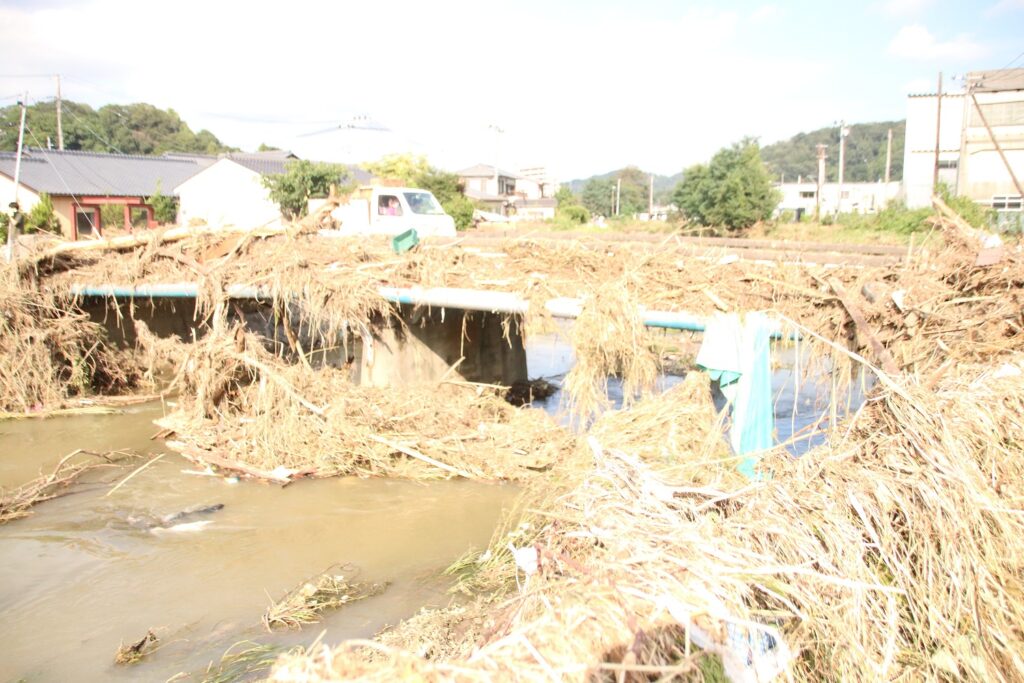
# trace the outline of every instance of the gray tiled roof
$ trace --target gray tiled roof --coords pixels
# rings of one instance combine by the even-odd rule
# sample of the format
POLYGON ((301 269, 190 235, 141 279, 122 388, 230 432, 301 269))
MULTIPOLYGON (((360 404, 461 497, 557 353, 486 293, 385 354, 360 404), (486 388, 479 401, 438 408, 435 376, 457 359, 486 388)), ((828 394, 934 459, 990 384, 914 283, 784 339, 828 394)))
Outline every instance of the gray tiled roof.
POLYGON ((280 174, 285 172, 287 162, 299 158, 290 152, 278 150, 264 152, 246 153, 228 153, 222 156, 260 174, 280 174))
MULTIPOLYGON (((494 177, 495 169, 494 165, 477 164, 459 171, 455 174, 460 177, 494 177)), ((518 178, 520 174, 507 171, 503 169, 499 169, 499 176, 518 178)))
MULTIPOLYGON (((52 195, 143 197, 153 195, 159 187, 163 194, 172 195, 178 185, 207 166, 194 158, 181 158, 125 155, 78 151, 63 151, 29 148, 23 151, 20 183, 37 192, 46 192, 52 195)), ((0 173, 13 179, 15 171, 15 152, 0 152, 0 173)))

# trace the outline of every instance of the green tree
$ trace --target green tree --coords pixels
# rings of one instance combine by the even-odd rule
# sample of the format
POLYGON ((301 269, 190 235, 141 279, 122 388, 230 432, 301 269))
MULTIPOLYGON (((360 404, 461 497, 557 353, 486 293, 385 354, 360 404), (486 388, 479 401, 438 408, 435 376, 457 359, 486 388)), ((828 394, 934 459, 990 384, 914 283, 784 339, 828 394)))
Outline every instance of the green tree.
POLYGON ((425 157, 408 154, 391 154, 383 157, 377 161, 364 163, 363 168, 377 178, 388 180, 396 180, 407 186, 414 186, 415 181, 431 170, 430 166, 425 157))
MULTIPOLYGON (((206 129, 194 133, 173 109, 161 110, 150 104, 107 105, 96 110, 85 104, 64 100, 62 124, 66 149, 134 154, 162 154, 169 151, 193 153, 212 154, 233 150, 206 129)), ((56 146, 56 111, 54 102, 39 102, 29 106, 26 113, 27 143, 32 146, 45 146, 48 139, 56 146)), ((15 104, 0 109, 0 150, 15 150, 17 141, 20 107, 15 104)))
POLYGON ((769 218, 780 200, 779 194, 773 187, 769 173, 761 159, 759 147, 755 139, 747 138, 717 152, 708 165, 696 165, 687 170, 673 195, 673 200, 687 218, 706 226, 722 226, 732 230, 745 229, 757 222, 769 218))
POLYGON ((616 180, 621 182, 621 187, 619 193, 619 215, 629 216, 648 211, 648 193, 649 175, 634 166, 627 166, 616 173, 616 180))
POLYGON ((576 206, 580 205, 580 200, 572 191, 568 185, 562 185, 555 194, 555 198, 559 209, 571 206, 576 206))
POLYGON ((162 189, 161 184, 158 180, 155 194, 151 196, 147 199, 147 203, 153 207, 154 213, 154 219, 161 224, 167 224, 176 222, 178 204, 176 198, 168 196, 162 194, 162 189))
POLYGON ((276 151, 280 151, 279 147, 272 146, 265 143, 261 143, 258 147, 256 151, 259 152, 276 151))
POLYGON ((347 184, 350 175, 347 167, 339 164, 320 163, 304 160, 295 160, 288 163, 284 173, 264 175, 261 182, 270 190, 270 198, 279 205, 284 216, 290 219, 295 219, 306 215, 308 208, 308 202, 310 198, 326 197, 332 184, 341 188, 347 184))
POLYGON ((50 195, 44 192, 39 194, 39 200, 26 215, 25 224, 25 233, 45 232, 60 233, 60 223, 55 213, 53 204, 50 195))
POLYGON ((615 183, 611 178, 591 178, 584 185, 581 198, 582 204, 591 214, 607 217, 613 215, 615 183))

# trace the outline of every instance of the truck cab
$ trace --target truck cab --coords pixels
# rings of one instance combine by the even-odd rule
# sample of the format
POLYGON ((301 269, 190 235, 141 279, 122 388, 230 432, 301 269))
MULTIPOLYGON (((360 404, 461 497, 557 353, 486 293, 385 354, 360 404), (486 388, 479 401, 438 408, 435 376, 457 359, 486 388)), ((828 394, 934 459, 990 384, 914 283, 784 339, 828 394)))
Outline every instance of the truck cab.
POLYGON ((396 235, 414 228, 421 237, 436 236, 451 237, 456 235, 454 220, 446 213, 432 193, 422 189, 405 187, 365 186, 354 191, 347 201, 334 210, 331 215, 339 224, 338 230, 333 232, 345 235, 377 234, 396 235))

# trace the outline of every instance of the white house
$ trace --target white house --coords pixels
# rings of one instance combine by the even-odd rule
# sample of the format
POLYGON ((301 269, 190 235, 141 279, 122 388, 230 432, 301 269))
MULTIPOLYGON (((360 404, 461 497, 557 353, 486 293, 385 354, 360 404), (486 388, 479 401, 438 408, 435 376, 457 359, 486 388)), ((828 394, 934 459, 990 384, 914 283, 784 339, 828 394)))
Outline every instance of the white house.
MULTIPOLYGON (((891 201, 897 198, 900 192, 900 181, 887 182, 871 182, 843 183, 841 191, 838 183, 826 183, 822 185, 820 210, 822 215, 834 214, 838 212, 849 213, 874 213, 881 210, 891 201)), ((781 192, 782 197, 777 211, 791 211, 798 215, 813 215, 818 203, 816 182, 776 183, 776 188, 781 192)))
POLYGON ((210 165, 174 188, 179 200, 178 223, 184 225, 197 220, 212 225, 231 225, 243 228, 256 228, 273 222, 281 218, 279 206, 270 199, 269 191, 262 183, 262 174, 284 173, 287 161, 297 158, 292 153, 281 151, 251 153, 231 153, 223 155, 210 165))
POLYGON ((955 193, 1002 211, 1020 212, 1022 207, 1021 193, 1014 182, 1007 163, 1020 183, 1024 183, 1024 69, 970 72, 966 78, 966 91, 942 94, 940 119, 937 109, 939 99, 936 94, 909 95, 903 177, 906 204, 911 208, 929 206, 934 189, 933 184, 936 152, 936 125, 939 120, 938 151, 939 181, 949 186, 955 193))

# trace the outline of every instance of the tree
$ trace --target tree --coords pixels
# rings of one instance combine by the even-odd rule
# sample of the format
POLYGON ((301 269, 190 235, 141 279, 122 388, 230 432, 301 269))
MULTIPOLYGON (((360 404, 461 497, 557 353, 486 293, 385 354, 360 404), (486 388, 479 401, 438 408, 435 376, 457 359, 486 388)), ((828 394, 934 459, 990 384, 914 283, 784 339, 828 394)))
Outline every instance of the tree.
POLYGON ((161 224, 165 224, 174 223, 177 218, 177 201, 174 197, 170 197, 162 194, 162 189, 161 184, 158 180, 155 194, 151 196, 147 199, 147 203, 153 207, 154 213, 154 219, 161 224))
POLYGON ((276 151, 280 151, 280 148, 264 143, 261 143, 258 147, 256 151, 259 152, 276 151))
POLYGON ((42 192, 39 196, 39 200, 28 213, 25 222, 25 230, 26 234, 38 232, 47 232, 60 233, 60 224, 54 210, 52 200, 49 194, 42 192))
POLYGON ((576 206, 580 205, 580 200, 572 191, 568 185, 562 185, 555 194, 555 198, 557 203, 557 207, 560 209, 570 206, 576 206))
POLYGON ((673 195, 674 202, 687 218, 707 226, 722 226, 732 230, 745 229, 757 222, 769 218, 780 200, 779 193, 773 188, 770 175, 761 159, 759 147, 755 138, 746 138, 716 153, 708 165, 696 165, 687 170, 673 195))
POLYGON ((284 173, 263 175, 262 182, 270 191, 270 198, 280 206, 282 214, 287 218, 292 219, 300 218, 307 214, 309 198, 326 197, 332 184, 340 188, 346 184, 349 178, 349 170, 345 165, 313 162, 305 160, 295 160, 288 163, 284 173))
MULTIPOLYGON (((96 110, 85 104, 64 100, 62 125, 66 149, 134 154, 162 154, 169 151, 214 154, 234 149, 223 144, 210 132, 204 129, 195 134, 173 109, 161 110, 150 104, 107 105, 96 110)), ((56 111, 54 102, 38 102, 29 106, 26 113, 27 140, 31 146, 45 146, 48 139, 56 145, 56 111)), ((0 150, 14 150, 16 146, 20 109, 17 104, 0 109, 0 150)))
POLYGON ((621 182, 621 187, 619 193, 619 215, 629 216, 647 211, 649 207, 648 194, 649 175, 634 166, 627 166, 616 173, 616 180, 621 182))
POLYGON ((382 179, 399 181, 407 186, 414 186, 415 181, 432 170, 425 157, 408 154, 389 154, 374 162, 367 162, 362 165, 364 169, 376 177, 382 179))
POLYGON ((615 182, 609 178, 590 178, 584 186, 582 193, 582 205, 592 214, 608 217, 614 213, 614 202, 615 182))

